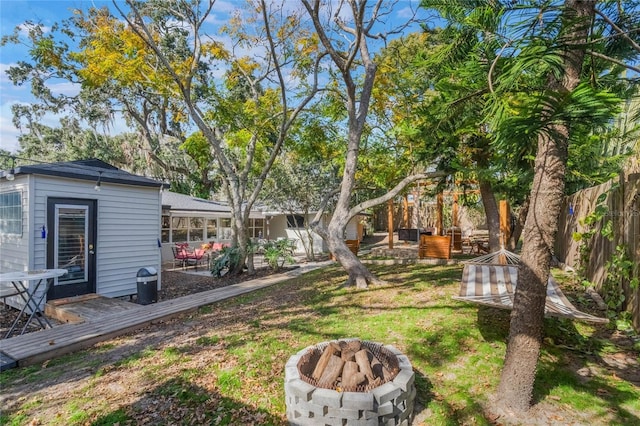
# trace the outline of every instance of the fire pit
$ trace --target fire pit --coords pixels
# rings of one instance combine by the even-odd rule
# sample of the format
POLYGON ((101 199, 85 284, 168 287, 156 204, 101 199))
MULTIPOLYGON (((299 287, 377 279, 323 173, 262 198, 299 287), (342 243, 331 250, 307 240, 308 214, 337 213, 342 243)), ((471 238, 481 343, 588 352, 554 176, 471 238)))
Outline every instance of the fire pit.
POLYGON ((415 376, 409 359, 393 346, 354 339, 341 339, 343 340, 325 342, 305 348, 289 359, 285 368, 285 391, 288 421, 294 425, 407 425, 411 423, 416 392, 414 382, 415 376))

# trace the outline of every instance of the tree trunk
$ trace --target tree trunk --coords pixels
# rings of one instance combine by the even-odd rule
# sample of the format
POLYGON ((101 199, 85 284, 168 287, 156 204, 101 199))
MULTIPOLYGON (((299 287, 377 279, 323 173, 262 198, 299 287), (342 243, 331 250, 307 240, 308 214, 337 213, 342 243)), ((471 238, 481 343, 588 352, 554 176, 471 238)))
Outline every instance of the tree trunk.
MULTIPOLYGON (((228 179, 225 183, 225 189, 230 202, 232 217, 232 235, 233 233, 232 247, 236 248, 238 252, 237 262, 229 266, 229 274, 241 274, 246 265, 248 242, 247 226, 250 206, 250 204, 243 204, 241 187, 237 183, 238 179, 228 179)), ((248 272, 253 273, 253 271, 248 272)))
MULTIPOLYGON (((542 338, 547 279, 549 275, 551 254, 557 230, 557 221, 563 195, 565 166, 567 153, 567 141, 562 142, 546 137, 541 137, 538 144, 538 157, 536 161, 536 175, 534 179, 534 188, 546 188, 541 191, 532 191, 531 202, 523 237, 524 242, 521 262, 518 272, 518 283, 515 294, 506 356, 498 392, 499 403, 509 411, 525 412, 530 406, 537 364, 542 338)), ((567 132, 566 126, 557 126, 557 130, 567 132)))
MULTIPOLYGON (((553 124, 538 136, 538 149, 535 162, 535 173, 530 199, 530 206, 525 226, 522 258, 518 273, 518 283, 515 294, 506 356, 497 393, 497 407, 507 413, 521 417, 530 407, 538 359, 542 340, 546 287, 550 269, 550 262, 555 240, 564 191, 566 164, 568 155, 569 122, 553 124)), ((595 13, 595 1, 566 0, 562 16, 561 41, 565 43, 564 69, 565 73, 562 80, 549 76, 549 89, 560 98, 564 97, 578 85, 585 51, 578 46, 586 42, 590 22, 595 13)))
POLYGON ((485 180, 480 180, 479 185, 482 201, 484 208, 489 234, 489 251, 494 252, 500 250, 500 218, 499 211, 491 183, 485 180))
POLYGON ((329 237, 327 240, 330 251, 348 274, 348 278, 345 285, 349 286, 354 285, 360 289, 367 289, 369 284, 384 284, 384 281, 378 278, 367 269, 365 265, 361 263, 357 256, 347 247, 342 237, 343 233, 339 233, 340 236, 329 237))
POLYGON ((515 251, 516 247, 524 229, 526 218, 528 214, 529 208, 529 197, 526 198, 520 208, 516 222, 512 233, 509 239, 508 248, 511 251, 515 251))

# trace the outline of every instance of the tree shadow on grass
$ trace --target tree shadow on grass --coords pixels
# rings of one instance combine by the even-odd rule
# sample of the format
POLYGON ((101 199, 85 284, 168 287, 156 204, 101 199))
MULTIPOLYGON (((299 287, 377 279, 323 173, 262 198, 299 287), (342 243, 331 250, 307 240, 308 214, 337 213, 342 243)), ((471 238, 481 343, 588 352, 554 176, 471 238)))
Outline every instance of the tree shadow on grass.
MULTIPOLYGON (((555 394, 562 395, 564 387, 585 395, 579 397, 583 404, 587 401, 592 400, 585 405, 596 407, 603 407, 603 422, 618 424, 640 424, 640 417, 621 406, 626 402, 636 402, 638 398, 637 383, 638 371, 634 374, 629 370, 638 368, 635 362, 630 366, 613 366, 607 363, 603 357, 619 355, 637 359, 638 354, 616 347, 594 335, 586 336, 580 332, 572 320, 556 318, 546 318, 544 323, 545 327, 545 335, 534 388, 534 403, 542 403, 546 397, 555 394), (612 380, 622 385, 614 386, 612 380), (621 384, 625 380, 628 384, 621 384)), ((589 418, 590 423, 595 419, 589 418)))
MULTIPOLYGON (((544 340, 534 387, 533 404, 541 406, 546 406, 545 400, 549 397, 557 399, 557 394, 564 394, 563 388, 571 389, 569 398, 580 399, 583 403, 590 398, 593 402, 587 405, 595 407, 608 407, 602 409, 604 419, 593 417, 598 415, 590 411, 587 417, 579 421, 597 424, 640 424, 640 417, 621 406, 626 402, 636 401, 638 393, 630 389, 638 384, 631 380, 636 377, 623 368, 615 368, 604 362, 600 355, 605 351, 603 341, 593 336, 589 337, 580 333, 571 319, 545 318, 544 340), (609 373, 618 380, 626 380, 630 383, 629 391, 623 386, 614 387, 605 379, 609 373), (598 375, 588 365, 599 365, 598 369, 607 369, 605 375, 598 375)), ((478 327, 485 340, 507 342, 509 330, 510 311, 487 307, 478 306, 478 327)), ((567 408, 565 412, 559 412, 558 415, 571 415, 572 408, 567 408)), ((579 407, 581 402, 575 401, 567 406, 579 407)), ((555 409, 561 405, 553 403, 555 409)))
POLYGON ((413 424, 417 426, 434 424, 435 412, 439 412, 438 416, 446 419, 446 424, 454 425, 465 424, 477 424, 480 416, 488 425, 493 422, 484 414, 485 408, 480 404, 474 401, 468 401, 463 405, 457 406, 449 402, 435 392, 434 391, 434 385, 424 373, 414 367, 416 392, 413 424))
POLYGON ((265 410, 252 407, 234 399, 222 395, 216 390, 211 391, 197 385, 185 378, 173 378, 157 385, 154 389, 147 392, 137 401, 129 405, 120 407, 88 423, 93 426, 104 426, 117 424, 156 425, 194 425, 217 424, 239 425, 250 424, 273 425, 284 425, 288 424, 282 416, 274 415, 265 410))
POLYGON ((484 306, 478 306, 477 317, 477 326, 484 340, 490 342, 500 341, 501 342, 506 342, 508 337, 510 322, 510 310, 501 309, 484 306))

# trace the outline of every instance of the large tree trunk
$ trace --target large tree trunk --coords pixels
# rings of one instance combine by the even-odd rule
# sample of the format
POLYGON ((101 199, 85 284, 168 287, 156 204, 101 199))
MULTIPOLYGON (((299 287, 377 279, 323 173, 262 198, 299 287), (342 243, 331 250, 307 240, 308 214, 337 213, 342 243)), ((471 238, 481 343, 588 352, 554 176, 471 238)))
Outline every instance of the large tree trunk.
POLYGON ((337 260, 348 274, 348 278, 345 284, 347 286, 355 285, 358 289, 364 289, 368 288, 368 285, 384 284, 384 280, 381 280, 368 270, 368 268, 351 252, 342 239, 329 239, 329 248, 337 260))
MULTIPOLYGON (((535 174, 530 199, 530 206, 525 226, 523 251, 511 319, 509 337, 505 361, 497 394, 497 407, 505 412, 520 416, 530 408, 536 370, 543 334, 543 326, 546 289, 550 268, 550 262, 556 235, 564 190, 566 165, 568 153, 569 123, 559 123, 551 126, 538 137, 538 149, 535 162, 535 174)), ((565 73, 561 81, 552 75, 549 79, 549 89, 560 98, 564 97, 578 85, 584 56, 583 50, 578 45, 586 41, 590 22, 595 13, 595 1, 575 0, 566 0, 562 18, 563 41, 567 46, 563 60, 565 73)))
POLYGON ((485 180, 480 180, 479 186, 489 233, 489 249, 491 253, 499 250, 501 245, 500 238, 500 216, 497 202, 490 182, 485 180))
POLYGON ((354 285, 358 288, 363 289, 367 289, 369 284, 380 284, 384 283, 373 274, 369 270, 347 246, 343 238, 348 220, 348 216, 346 211, 336 210, 333 214, 330 222, 328 225, 326 233, 319 233, 324 237, 328 244, 330 251, 348 274, 348 279, 345 285, 354 285))
MULTIPOLYGON (((225 188, 230 203, 232 218, 232 247, 236 248, 238 252, 237 263, 229 265, 229 274, 241 274, 245 266, 253 268, 253 264, 249 265, 246 264, 247 257, 248 241, 247 227, 250 204, 243 204, 242 191, 237 183, 238 179, 228 179, 225 183, 225 188)), ((250 275, 254 273, 254 270, 249 270, 250 275)))

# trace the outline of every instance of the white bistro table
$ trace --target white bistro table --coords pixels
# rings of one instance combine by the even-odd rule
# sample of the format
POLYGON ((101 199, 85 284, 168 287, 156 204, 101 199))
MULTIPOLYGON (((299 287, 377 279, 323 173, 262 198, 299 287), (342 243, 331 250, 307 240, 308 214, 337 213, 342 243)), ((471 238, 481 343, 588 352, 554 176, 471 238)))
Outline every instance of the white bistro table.
POLYGON ((4 338, 10 337, 16 328, 20 319, 24 315, 29 315, 23 328, 20 334, 24 334, 31 321, 35 318, 43 329, 51 328, 52 326, 48 319, 44 316, 40 307, 54 278, 61 276, 67 273, 67 269, 43 269, 45 270, 21 271, 5 273, 0 273, 0 297, 4 298, 12 296, 20 296, 24 304, 9 330, 4 338), (35 282, 33 286, 28 285, 31 282, 35 282), (31 312, 26 312, 28 307, 31 312))

